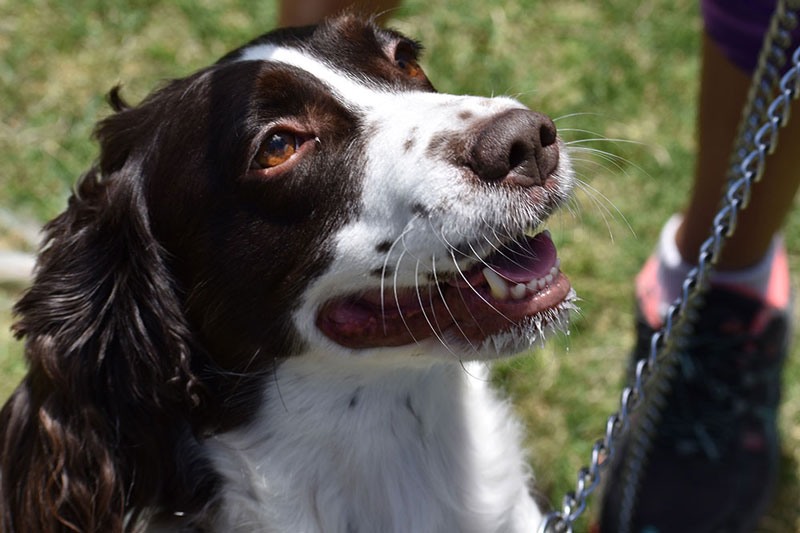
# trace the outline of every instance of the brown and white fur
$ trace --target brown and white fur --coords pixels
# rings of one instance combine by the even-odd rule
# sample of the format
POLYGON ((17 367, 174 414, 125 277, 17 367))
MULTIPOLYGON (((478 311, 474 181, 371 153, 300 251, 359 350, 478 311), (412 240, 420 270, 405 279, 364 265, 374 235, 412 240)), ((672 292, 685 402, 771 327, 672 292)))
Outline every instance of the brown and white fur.
POLYGON ((551 120, 511 99, 438 94, 416 63, 417 43, 347 14, 314 27, 276 31, 259 38, 196 73, 165 85, 133 108, 112 93, 113 114, 98 124, 99 160, 80 180, 65 212, 48 225, 34 284, 17 306, 19 336, 25 338, 29 372, 0 415, 2 494, 0 513, 4 532, 102 531, 307 532, 531 532, 542 515, 530 493, 531 475, 521 446, 522 432, 509 404, 489 387, 485 361, 527 350, 564 321, 574 295, 556 263, 530 290, 509 285, 513 298, 479 274, 545 220, 569 196, 573 173, 551 120), (278 131, 278 141, 295 139, 290 158, 264 166, 259 156, 278 131))

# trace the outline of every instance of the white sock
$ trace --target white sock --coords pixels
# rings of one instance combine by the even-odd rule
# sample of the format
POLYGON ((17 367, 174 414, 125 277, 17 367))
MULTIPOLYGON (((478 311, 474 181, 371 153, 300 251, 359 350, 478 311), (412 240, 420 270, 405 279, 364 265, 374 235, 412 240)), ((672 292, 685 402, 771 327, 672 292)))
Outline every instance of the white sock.
MULTIPOLYGON (((663 316, 674 300, 680 296, 684 279, 694 265, 684 260, 679 251, 675 242, 675 236, 682 219, 682 215, 676 214, 671 217, 663 227, 656 250, 659 261, 657 277, 662 290, 659 308, 663 316)), ((782 235, 776 234, 773 238, 769 248, 765 255, 758 263, 751 267, 732 271, 714 272, 711 278, 711 283, 740 287, 753 294, 765 297, 771 273, 774 254, 782 242, 782 235)))

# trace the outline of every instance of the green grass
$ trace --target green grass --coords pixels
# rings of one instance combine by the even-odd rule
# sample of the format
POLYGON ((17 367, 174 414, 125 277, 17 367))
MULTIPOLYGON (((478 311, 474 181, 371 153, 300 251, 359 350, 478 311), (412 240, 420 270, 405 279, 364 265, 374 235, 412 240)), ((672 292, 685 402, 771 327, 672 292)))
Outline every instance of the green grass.
MULTIPOLYGON (((602 434, 606 416, 616 408, 627 353, 632 342, 632 278, 649 253, 664 219, 680 208, 690 186, 695 150, 694 121, 700 23, 695 0, 590 2, 575 0, 524 0, 503 3, 480 0, 458 0, 445 4, 412 0, 399 9, 391 24, 426 44, 425 69, 439 90, 458 93, 510 95, 555 117, 577 114, 556 122, 568 140, 588 137, 573 128, 640 143, 600 142, 589 145, 622 157, 611 162, 597 156, 577 163, 580 177, 608 198, 578 194, 578 212, 561 214, 550 224, 566 271, 583 300, 569 335, 538 352, 503 364, 497 370, 498 383, 509 392, 535 439, 529 443, 538 480, 556 501, 572 486, 576 470, 588 460, 591 443, 602 434)), ((0 0, 0 206, 44 222, 62 210, 72 183, 96 156, 96 147, 89 139, 93 124, 108 112, 103 94, 120 81, 129 100, 137 101, 161 80, 185 75, 275 24, 276 5, 252 0, 219 0, 214 2, 96 1, 0 0)), ((800 476, 800 359, 795 349, 787 368, 781 421, 785 466, 776 502, 762 526, 764 532, 800 531, 800 512, 796 501, 800 476)), ((19 289, 0 287, 0 397, 6 397, 22 375, 21 346, 9 336, 10 306, 19 289)), ((800 273, 800 212, 792 213, 786 230, 793 270, 800 273)), ((12 239, 0 234, 0 247, 12 239)))

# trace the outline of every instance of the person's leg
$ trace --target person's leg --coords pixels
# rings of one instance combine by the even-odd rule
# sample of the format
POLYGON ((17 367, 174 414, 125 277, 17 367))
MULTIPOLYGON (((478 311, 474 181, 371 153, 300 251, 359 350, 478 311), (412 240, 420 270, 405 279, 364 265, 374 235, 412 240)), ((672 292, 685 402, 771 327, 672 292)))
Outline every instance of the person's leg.
MULTIPOLYGON (((710 236, 713 219, 720 207, 732 147, 751 79, 749 74, 729 59, 710 35, 704 31, 700 79, 701 83, 698 106, 698 152, 692 193, 680 220, 673 220, 666 225, 654 255, 637 278, 636 291, 639 305, 648 324, 654 328, 660 327, 666 309, 680 295, 682 282, 688 272, 697 262, 700 246, 710 236)), ((800 152, 795 147, 800 145, 800 106, 796 100, 792 106, 793 118, 780 132, 777 152, 768 157, 763 179, 753 187, 750 203, 740 214, 734 234, 726 243, 717 266, 714 281, 727 285, 736 285, 761 298, 768 298, 774 256, 781 262, 785 260, 785 251, 778 233, 791 207, 800 182, 800 152)), ((779 284, 785 287, 783 296, 772 293, 769 297, 777 300, 773 305, 785 306, 788 298, 788 271, 783 273, 779 284)))
POLYGON ((389 12, 400 4, 400 0, 281 0, 279 16, 279 26, 283 27, 311 25, 320 22, 323 18, 334 15, 348 8, 352 8, 355 12, 370 15, 378 15, 378 20, 382 21, 390 14, 389 12))
MULTIPOLYGON (((725 57, 717 44, 704 32, 699 110, 699 149, 693 192, 675 239, 682 257, 689 262, 696 262, 701 244, 710 234, 712 220, 719 207, 731 150, 751 80, 750 76, 725 57)), ((782 226, 800 183, 800 154, 797 148, 800 144, 800 106, 796 100, 792 108, 793 118, 780 133, 777 151, 767 159, 763 180, 754 187, 750 204, 741 214, 734 234, 723 249, 718 266, 719 271, 742 269, 753 266, 767 253, 774 235, 782 226)))

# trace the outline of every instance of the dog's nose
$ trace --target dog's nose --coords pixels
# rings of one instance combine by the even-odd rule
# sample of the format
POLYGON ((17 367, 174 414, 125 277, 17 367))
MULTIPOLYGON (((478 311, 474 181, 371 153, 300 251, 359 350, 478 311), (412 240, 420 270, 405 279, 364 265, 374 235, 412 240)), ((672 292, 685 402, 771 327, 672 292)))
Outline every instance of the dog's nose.
POLYGON ((481 128, 476 137, 469 154, 469 166, 481 180, 489 182, 499 182, 508 181, 526 187, 544 184, 546 179, 557 167, 559 156, 556 127, 551 119, 545 114, 523 109, 513 109, 494 117, 481 128))

